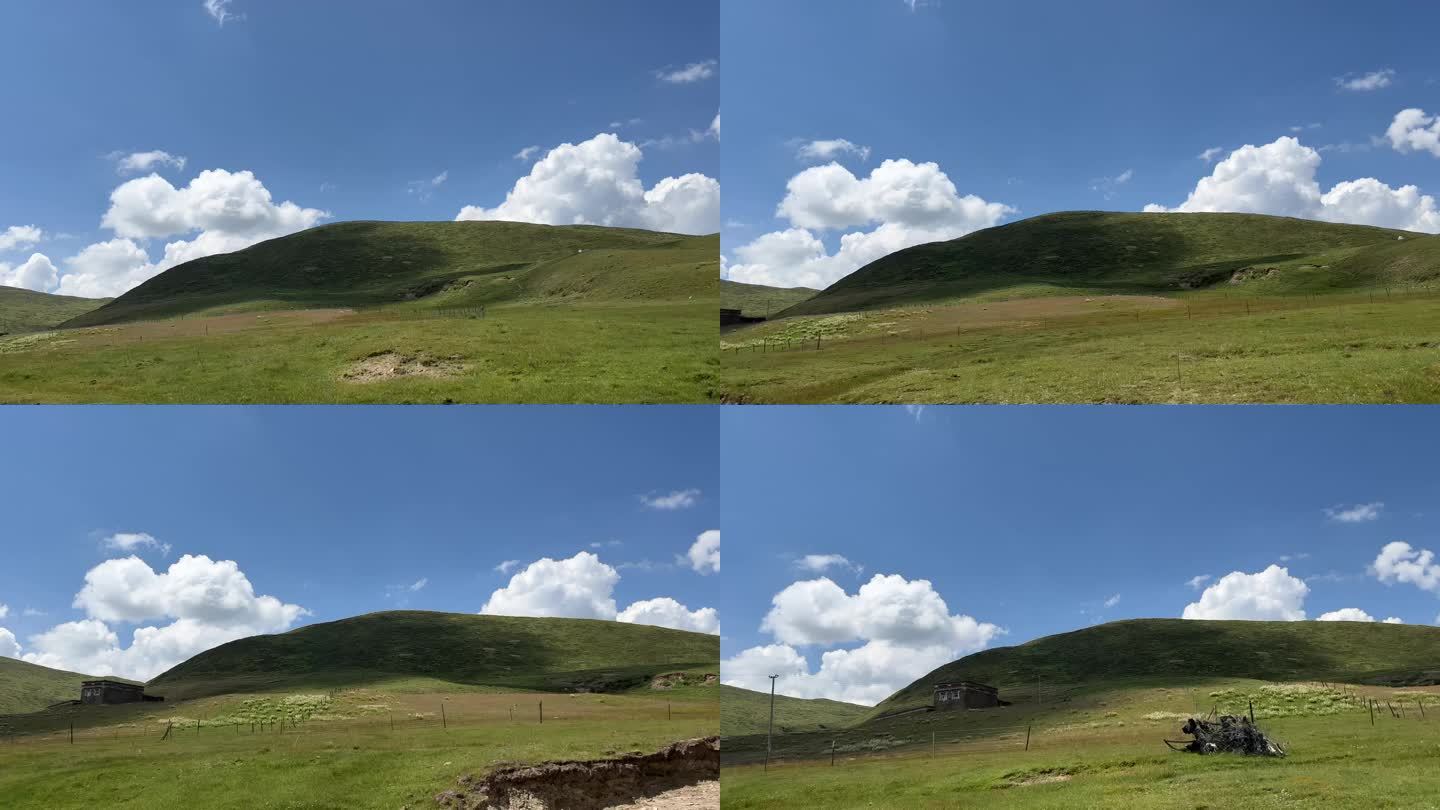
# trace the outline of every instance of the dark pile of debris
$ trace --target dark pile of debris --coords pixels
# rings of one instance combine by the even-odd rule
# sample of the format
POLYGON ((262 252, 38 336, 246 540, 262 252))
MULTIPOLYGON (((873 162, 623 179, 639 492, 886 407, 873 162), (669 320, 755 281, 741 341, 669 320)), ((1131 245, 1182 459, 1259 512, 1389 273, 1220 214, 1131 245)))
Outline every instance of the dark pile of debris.
POLYGON ((720 746, 718 736, 676 742, 650 754, 633 753, 612 758, 583 761, 567 761, 500 767, 483 777, 461 776, 458 789, 444 792, 435 797, 438 805, 454 810, 597 810, 654 796, 677 788, 720 779, 720 746))
POLYGON ((1265 735, 1249 717, 1226 715, 1213 719, 1208 714, 1205 719, 1190 718, 1181 729, 1182 733, 1192 736, 1192 740, 1163 740, 1173 750, 1203 754, 1220 753, 1237 753, 1249 755, 1283 757, 1286 753, 1281 744, 1265 735))

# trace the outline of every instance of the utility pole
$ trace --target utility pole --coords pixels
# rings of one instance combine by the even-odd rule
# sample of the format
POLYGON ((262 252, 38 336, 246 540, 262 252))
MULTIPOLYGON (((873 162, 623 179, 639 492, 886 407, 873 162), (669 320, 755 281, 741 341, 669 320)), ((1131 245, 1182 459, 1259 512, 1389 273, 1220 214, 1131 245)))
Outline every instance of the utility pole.
POLYGON ((774 713, 775 684, 779 674, 773 674, 768 676, 771 680, 772 687, 771 692, 769 723, 767 730, 767 750, 764 770, 768 772, 768 765, 771 757, 774 713))

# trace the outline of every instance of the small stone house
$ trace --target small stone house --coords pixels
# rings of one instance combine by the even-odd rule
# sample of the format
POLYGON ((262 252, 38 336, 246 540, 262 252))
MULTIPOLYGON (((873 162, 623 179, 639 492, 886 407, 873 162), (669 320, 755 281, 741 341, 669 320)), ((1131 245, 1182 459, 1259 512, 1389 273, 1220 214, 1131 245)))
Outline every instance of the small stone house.
POLYGON ((997 688, 984 684, 966 681, 936 684, 934 688, 934 708, 938 710, 992 708, 1000 705, 997 688))
POLYGON ((81 691, 81 703, 95 705, 150 701, 160 701, 164 698, 144 694, 144 687, 139 684, 109 679, 83 680, 81 691))

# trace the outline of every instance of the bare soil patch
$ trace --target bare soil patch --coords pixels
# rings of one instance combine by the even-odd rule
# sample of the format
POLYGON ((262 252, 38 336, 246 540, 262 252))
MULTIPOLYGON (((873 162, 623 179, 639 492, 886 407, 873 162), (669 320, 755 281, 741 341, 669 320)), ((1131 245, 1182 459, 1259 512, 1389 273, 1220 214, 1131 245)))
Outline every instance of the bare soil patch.
POLYGON ((422 353, 414 354, 404 354, 390 350, 375 353, 351 363, 341 375, 343 381, 355 383, 369 383, 401 378, 418 377, 444 378, 457 376, 466 369, 459 355, 452 355, 442 359, 422 353))
POLYGON ((719 737, 710 737, 677 742, 650 754, 634 753, 606 759, 549 762, 536 765, 501 766, 484 777, 460 776, 458 787, 435 796, 436 804, 448 810, 605 810, 618 807, 661 808, 718 807, 718 781, 720 774, 719 737), (709 788, 701 788, 700 796, 683 794, 666 798, 665 794, 706 784, 714 783, 715 801, 710 804, 693 804, 709 788))

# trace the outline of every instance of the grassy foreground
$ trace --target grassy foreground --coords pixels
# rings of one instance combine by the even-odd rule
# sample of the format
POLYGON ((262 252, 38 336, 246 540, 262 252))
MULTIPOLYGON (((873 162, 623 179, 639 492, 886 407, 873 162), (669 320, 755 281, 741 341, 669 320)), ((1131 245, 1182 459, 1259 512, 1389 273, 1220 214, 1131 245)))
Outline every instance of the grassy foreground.
POLYGON ((706 402, 715 397, 718 371, 714 301, 703 302, 536 305, 487 306, 485 317, 437 317, 421 311, 339 313, 333 316, 309 318, 318 311, 226 315, 49 332, 0 339, 0 403, 394 403, 493 402, 526 403, 706 402), (368 380, 344 376, 373 355, 388 355, 412 361, 406 371, 368 380))
POLYGON ((87 708, 101 720, 84 727, 70 744, 68 731, 0 739, 0 793, 7 808, 180 807, 215 808, 394 808, 433 806, 433 797, 465 774, 480 774, 498 763, 593 758, 631 751, 648 751, 679 739, 717 733, 720 713, 713 688, 619 695, 496 694, 455 688, 442 692, 412 692, 384 686, 324 694, 277 694, 219 697, 156 709, 125 711, 131 707, 87 708))
POLYGON ((734 402, 791 403, 1440 403, 1440 298, 1428 292, 1373 291, 1302 296, 1249 296, 1197 293, 1180 296, 1054 296, 1047 287, 1029 297, 987 298, 894 309, 788 318, 730 332, 721 340, 722 398, 734 402))

